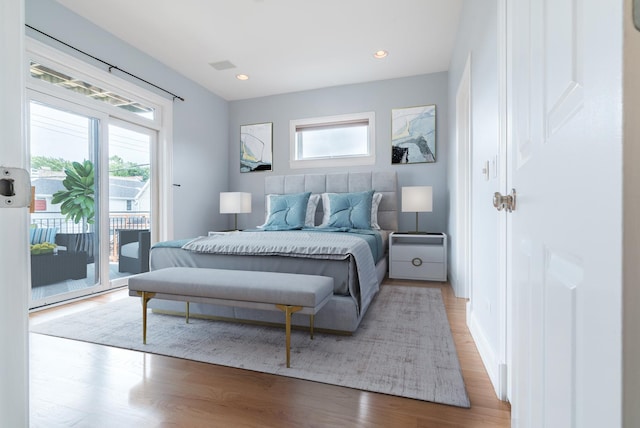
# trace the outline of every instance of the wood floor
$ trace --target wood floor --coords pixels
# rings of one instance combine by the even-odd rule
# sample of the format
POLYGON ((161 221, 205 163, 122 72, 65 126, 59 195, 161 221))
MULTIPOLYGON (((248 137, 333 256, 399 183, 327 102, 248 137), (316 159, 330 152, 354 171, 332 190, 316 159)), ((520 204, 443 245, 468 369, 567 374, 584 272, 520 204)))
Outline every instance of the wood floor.
MULTIPOLYGON (((200 427, 434 427, 510 427, 510 406, 497 399, 465 323, 465 300, 455 298, 448 284, 393 280, 386 280, 384 286, 405 285, 441 288, 471 403, 471 410, 277 376, 247 371, 35 334, 30 334, 31 427, 53 428, 58 427, 124 428, 169 427, 191 428, 200 427)), ((121 298, 129 298, 125 289, 79 302, 30 314, 30 322, 34 324, 121 298)))

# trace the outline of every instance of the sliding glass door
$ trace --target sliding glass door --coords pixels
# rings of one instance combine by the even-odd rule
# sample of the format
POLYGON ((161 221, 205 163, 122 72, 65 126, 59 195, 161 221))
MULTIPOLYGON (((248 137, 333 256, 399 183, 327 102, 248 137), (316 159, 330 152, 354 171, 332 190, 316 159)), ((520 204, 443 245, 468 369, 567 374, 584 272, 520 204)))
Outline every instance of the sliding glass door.
POLYGON ((30 237, 31 249, 32 297, 29 308, 36 308, 125 285, 128 276, 148 269, 150 243, 172 238, 172 177, 171 168, 172 102, 47 46, 32 41, 27 44, 27 117, 30 146, 29 152, 33 198, 30 237))
POLYGON ((101 281, 100 262, 100 220, 96 214, 100 208, 99 173, 99 149, 101 121, 105 119, 101 114, 64 103, 54 103, 32 99, 29 104, 30 163, 34 202, 32 206, 30 235, 31 257, 32 301, 40 305, 83 294, 98 286, 101 281))
POLYGON ((112 121, 108 127, 109 147, 109 243, 109 257, 110 265, 117 269, 111 277, 120 277, 148 271, 152 224, 152 199, 153 189, 151 177, 151 150, 154 145, 156 133, 146 128, 120 121, 112 121))
POLYGON ((113 118, 106 114, 42 94, 31 93, 29 105, 30 155, 31 175, 34 200, 31 217, 30 242, 31 246, 32 308, 78 297, 126 284, 123 278, 148 269, 154 195, 151 177, 153 147, 157 138, 157 131, 113 118))

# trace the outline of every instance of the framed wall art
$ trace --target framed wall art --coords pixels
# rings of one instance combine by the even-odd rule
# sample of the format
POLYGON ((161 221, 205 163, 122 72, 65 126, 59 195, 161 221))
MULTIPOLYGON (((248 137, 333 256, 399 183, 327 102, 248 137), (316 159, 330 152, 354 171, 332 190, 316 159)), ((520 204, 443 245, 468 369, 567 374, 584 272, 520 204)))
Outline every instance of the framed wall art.
POLYGON ((267 171, 272 171, 272 149, 273 123, 263 123, 247 125, 241 125, 240 130, 240 172, 267 171))
POLYGON ((427 105, 426 106, 392 109, 391 127, 392 135, 392 164, 428 163, 432 163, 436 161, 436 105, 427 105))

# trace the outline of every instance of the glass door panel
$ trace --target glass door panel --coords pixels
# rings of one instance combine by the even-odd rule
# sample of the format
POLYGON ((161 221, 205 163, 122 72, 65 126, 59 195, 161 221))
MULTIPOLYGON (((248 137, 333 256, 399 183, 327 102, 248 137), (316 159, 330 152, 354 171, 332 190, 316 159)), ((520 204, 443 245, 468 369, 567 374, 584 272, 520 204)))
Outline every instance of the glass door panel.
POLYGON ((149 267, 149 252, 151 240, 152 214, 151 161, 151 150, 155 135, 155 131, 134 125, 117 122, 119 125, 109 124, 109 226, 110 252, 109 257, 111 278, 118 278, 147 271, 149 267))
POLYGON ((32 307, 48 304, 86 294, 100 283, 98 218, 97 214, 99 195, 98 191, 97 154, 100 122, 99 118, 32 100, 29 105, 30 157, 32 184, 35 196, 29 237, 31 248, 32 307))

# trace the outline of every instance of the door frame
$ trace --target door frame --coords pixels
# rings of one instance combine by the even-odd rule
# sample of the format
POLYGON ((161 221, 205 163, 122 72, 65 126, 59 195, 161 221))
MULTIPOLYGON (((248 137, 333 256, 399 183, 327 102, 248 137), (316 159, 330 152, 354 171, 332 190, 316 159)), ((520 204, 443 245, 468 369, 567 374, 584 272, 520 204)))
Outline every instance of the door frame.
MULTIPOLYGON (((456 273, 453 285, 456 297, 468 298, 471 296, 472 282, 471 244, 472 240, 471 228, 472 224, 471 220, 472 216, 471 189, 472 185, 471 176, 471 167, 472 137, 471 128, 472 124, 471 91, 471 56, 469 53, 456 93, 456 153, 457 157, 456 164, 456 247, 456 273)), ((469 300, 468 305, 473 304, 469 300)))
MULTIPOLYGON (((502 400, 507 401, 511 399, 512 360, 511 340, 512 328, 511 275, 510 268, 511 242, 509 238, 511 229, 511 216, 504 211, 498 217, 497 257, 498 263, 498 326, 499 330, 498 339, 498 383, 495 387, 498 397, 502 400)), ((510 82, 510 44, 512 27, 507 0, 497 0, 498 15, 497 19, 498 61, 498 152, 496 164, 499 190, 504 196, 511 192, 507 185, 511 182, 511 173, 509 159, 511 140, 510 132, 512 115, 511 110, 512 105, 509 98, 511 93, 510 82)))
MULTIPOLYGON (((28 315, 27 308, 30 290, 29 249, 27 237, 29 233, 29 215, 28 208, 4 208, 0 210, 0 221, 5 227, 0 228, 0 267, 2 274, 0 285, 3 297, 0 301, 0 342, 3 350, 0 354, 3 380, 0 384, 0 393, 4 399, 0 401, 0 414, 5 425, 18 427, 29 426, 29 360, 28 315)), ((0 23, 2 42, 0 46, 0 54, 3 60, 3 65, 0 69, 0 137, 0 157, 4 166, 27 169, 27 157, 25 145, 24 123, 24 0, 12 0, 0 2, 0 23)))

